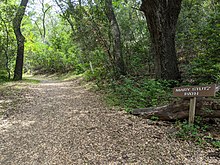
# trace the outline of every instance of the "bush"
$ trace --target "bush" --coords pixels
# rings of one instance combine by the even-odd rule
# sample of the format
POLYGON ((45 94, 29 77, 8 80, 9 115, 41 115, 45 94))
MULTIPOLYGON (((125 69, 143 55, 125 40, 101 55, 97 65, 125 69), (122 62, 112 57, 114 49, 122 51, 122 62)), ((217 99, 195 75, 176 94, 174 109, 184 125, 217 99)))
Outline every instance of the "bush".
POLYGON ((133 78, 123 78, 119 81, 115 81, 111 83, 112 84, 108 86, 107 101, 115 105, 119 105, 123 107, 128 109, 135 108, 141 108, 155 106, 163 104, 168 102, 171 96, 171 89, 169 88, 169 84, 171 84, 167 81, 159 81, 147 79, 140 79, 140 80, 133 78))
POLYGON ((8 80, 8 78, 7 71, 3 70, 0 70, 0 82, 3 82, 8 80))
POLYGON ((219 33, 220 29, 220 5, 216 5, 216 11, 210 14, 211 15, 207 18, 207 22, 199 32, 198 36, 202 36, 199 41, 201 45, 200 51, 197 57, 192 61, 191 65, 192 67, 190 73, 195 80, 199 83, 203 82, 204 83, 219 83, 220 81, 220 41, 220 37, 219 33))
MULTIPOLYGON (((210 130, 212 130, 216 128, 214 127, 208 123, 202 118, 198 116, 196 116, 196 119, 194 125, 189 125, 187 121, 186 120, 182 122, 178 121, 176 123, 177 132, 175 132, 175 136, 180 139, 183 140, 188 140, 196 142, 197 144, 204 145, 210 143, 213 147, 218 148, 220 148, 220 141, 217 139, 213 138, 213 131, 210 130)), ((215 132, 216 132, 216 130, 214 131, 215 132)))

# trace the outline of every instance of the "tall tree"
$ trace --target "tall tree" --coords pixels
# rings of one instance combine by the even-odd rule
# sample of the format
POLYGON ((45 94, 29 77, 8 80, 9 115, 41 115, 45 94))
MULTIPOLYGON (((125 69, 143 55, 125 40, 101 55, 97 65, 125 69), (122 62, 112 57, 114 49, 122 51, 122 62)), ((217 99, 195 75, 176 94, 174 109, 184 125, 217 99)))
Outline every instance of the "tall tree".
POLYGON ((152 48, 154 56, 155 62, 155 69, 156 77, 159 78, 169 80, 179 80, 181 77, 178 67, 178 63, 176 54, 175 43, 175 38, 176 26, 178 18, 181 8, 181 4, 182 0, 142 0, 141 9, 144 13, 146 18, 149 31, 151 36, 152 48))
POLYGON ((126 73, 125 65, 124 62, 122 53, 121 40, 121 35, 118 23, 116 19, 116 18, 113 7, 112 2, 112 0, 105 0, 105 2, 106 14, 110 23, 111 33, 112 31, 113 47, 113 54, 114 58, 115 66, 116 77, 120 75, 125 75, 126 73))
POLYGON ((23 63, 24 59, 24 47, 25 37, 22 35, 21 30, 21 24, 23 17, 25 13, 25 10, 27 6, 28 0, 21 0, 20 6, 18 8, 15 16, 13 20, 13 27, 17 42, 17 52, 16 63, 14 73, 14 80, 21 80, 22 78, 23 63))

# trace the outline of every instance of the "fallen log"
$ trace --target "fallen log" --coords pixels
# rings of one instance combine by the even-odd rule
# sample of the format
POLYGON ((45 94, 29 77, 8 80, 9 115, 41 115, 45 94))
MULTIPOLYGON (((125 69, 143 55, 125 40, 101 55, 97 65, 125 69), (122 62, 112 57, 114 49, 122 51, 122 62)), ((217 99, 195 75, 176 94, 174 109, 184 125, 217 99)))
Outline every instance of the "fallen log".
MULTIPOLYGON (((158 117, 160 121, 161 120, 170 121, 174 120, 183 119, 188 119, 189 113, 189 99, 185 98, 178 101, 174 101, 174 102, 168 105, 163 106, 159 107, 154 107, 139 109, 134 109, 131 113, 131 114, 143 117, 144 118, 158 117)), ((196 108, 196 116, 200 116, 206 118, 220 118, 220 100, 215 99, 199 98, 197 99, 196 108)))

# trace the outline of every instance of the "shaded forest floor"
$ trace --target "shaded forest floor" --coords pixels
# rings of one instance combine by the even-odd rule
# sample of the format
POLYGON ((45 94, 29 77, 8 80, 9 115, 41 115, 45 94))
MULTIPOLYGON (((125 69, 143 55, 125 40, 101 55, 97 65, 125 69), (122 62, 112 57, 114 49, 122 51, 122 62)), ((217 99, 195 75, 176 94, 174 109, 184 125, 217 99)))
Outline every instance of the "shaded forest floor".
POLYGON ((13 164, 26 165, 32 164, 37 165, 46 165, 55 164, 59 165, 84 164, 148 164, 152 165, 167 164, 192 164, 219 164, 220 160, 218 156, 219 150, 208 146, 202 147, 191 142, 178 140, 170 135, 174 129, 173 124, 162 122, 154 122, 136 117, 114 108, 110 108, 105 105, 102 100, 102 96, 89 90, 87 85, 78 78, 70 81, 58 81, 41 79, 39 83, 19 83, 7 85, 4 89, 0 91, 0 165, 11 165, 13 164))

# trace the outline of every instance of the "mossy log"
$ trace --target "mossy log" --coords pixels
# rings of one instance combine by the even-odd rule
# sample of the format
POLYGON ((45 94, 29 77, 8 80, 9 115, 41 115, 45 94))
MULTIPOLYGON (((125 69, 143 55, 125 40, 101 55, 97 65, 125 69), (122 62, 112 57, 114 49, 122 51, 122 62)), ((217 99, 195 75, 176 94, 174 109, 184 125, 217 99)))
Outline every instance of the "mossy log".
MULTIPOLYGON (((159 120, 163 120, 168 121, 183 119, 188 119, 189 113, 189 108, 190 100, 188 99, 182 99, 178 101, 175 101, 172 103, 168 105, 158 107, 154 107, 139 109, 134 109, 131 113, 131 114, 143 117, 144 118, 150 118, 154 116, 159 118, 159 120)), ((214 99, 201 98, 197 98, 196 107, 196 116, 200 116, 206 118, 220 118, 220 100, 214 99)))

